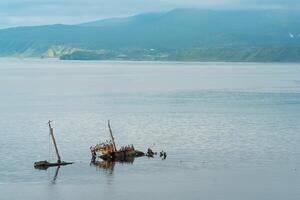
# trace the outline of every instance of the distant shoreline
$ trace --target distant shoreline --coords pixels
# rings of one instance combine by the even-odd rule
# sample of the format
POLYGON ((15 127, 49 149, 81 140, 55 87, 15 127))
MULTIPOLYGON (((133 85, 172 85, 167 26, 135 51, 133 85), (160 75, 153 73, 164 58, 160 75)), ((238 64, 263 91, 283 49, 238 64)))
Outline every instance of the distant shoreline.
POLYGON ((89 23, 69 25, 58 24, 41 26, 21 27, 0 30, 0 56, 9 56, 25 58, 29 57, 58 58, 62 60, 108 61, 129 61, 206 62, 226 62, 291 63, 300 62, 300 30, 299 26, 300 14, 295 10, 256 10, 248 11, 220 10, 216 11, 196 9, 176 9, 167 12, 151 13, 116 19, 94 21, 89 23))
POLYGON ((6 57, 0 57, 0 62, 3 61, 40 61, 50 61, 63 63, 66 62, 91 63, 95 63, 93 62, 100 63, 146 63, 169 64, 167 63, 174 64, 203 64, 201 63, 210 64, 261 64, 300 64, 300 60, 299 62, 276 61, 271 62, 265 61, 267 62, 240 61, 181 61, 153 60, 62 60, 58 58, 49 58, 29 57, 23 57, 25 58, 19 57, 13 57, 10 56, 6 57))

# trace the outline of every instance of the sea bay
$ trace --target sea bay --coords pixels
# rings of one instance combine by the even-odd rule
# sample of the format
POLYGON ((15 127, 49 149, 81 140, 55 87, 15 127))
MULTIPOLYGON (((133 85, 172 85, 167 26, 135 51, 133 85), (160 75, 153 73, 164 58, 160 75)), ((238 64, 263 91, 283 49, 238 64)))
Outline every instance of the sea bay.
POLYGON ((119 62, 101 61, 95 62, 65 61, 41 59, 2 59, 0 61, 0 189, 1 199, 83 199, 88 198, 133 199, 227 199, 300 199, 300 189, 300 64, 274 63, 211 63, 145 62, 119 62), (136 148, 145 151, 150 146, 156 151, 165 150, 168 155, 167 160, 142 158, 135 159, 133 163, 115 163, 114 168, 104 169, 90 164, 90 157, 89 147, 108 138, 107 120, 111 121, 113 131, 118 145, 134 144, 136 148), (47 121, 52 119, 58 146, 64 161, 75 161, 74 165, 61 167, 55 180, 56 168, 45 171, 33 169, 33 163, 38 160, 48 159, 55 160, 54 150, 49 141, 47 121))

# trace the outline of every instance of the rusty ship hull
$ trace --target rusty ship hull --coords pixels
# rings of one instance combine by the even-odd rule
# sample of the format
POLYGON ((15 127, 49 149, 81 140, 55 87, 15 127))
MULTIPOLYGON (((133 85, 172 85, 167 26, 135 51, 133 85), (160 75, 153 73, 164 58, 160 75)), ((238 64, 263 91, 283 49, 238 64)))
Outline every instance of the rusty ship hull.
POLYGON ((142 152, 137 150, 122 150, 124 151, 119 150, 121 151, 110 152, 112 153, 103 154, 99 156, 101 159, 105 160, 120 161, 125 160, 129 158, 140 157, 146 155, 142 152))

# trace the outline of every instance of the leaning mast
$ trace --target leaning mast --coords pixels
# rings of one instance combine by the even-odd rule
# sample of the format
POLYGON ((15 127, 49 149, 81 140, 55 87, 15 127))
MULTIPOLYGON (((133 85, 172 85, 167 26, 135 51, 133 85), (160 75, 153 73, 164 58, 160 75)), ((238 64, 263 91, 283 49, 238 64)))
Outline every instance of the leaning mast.
POLYGON ((111 138, 113 145, 114 151, 118 151, 117 150, 114 139, 112 132, 111 125, 110 127, 110 122, 108 119, 108 125, 110 133, 111 138))
POLYGON ((61 163, 61 159, 57 146, 53 131, 53 129, 51 125, 52 120, 51 122, 49 119, 48 123, 51 137, 54 145, 57 157, 58 158, 57 163, 61 163))

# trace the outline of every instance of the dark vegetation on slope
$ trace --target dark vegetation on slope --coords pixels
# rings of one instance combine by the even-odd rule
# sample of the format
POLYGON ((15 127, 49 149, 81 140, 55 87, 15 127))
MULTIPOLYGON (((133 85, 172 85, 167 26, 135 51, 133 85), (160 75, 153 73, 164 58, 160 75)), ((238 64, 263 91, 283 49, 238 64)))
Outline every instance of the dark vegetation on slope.
POLYGON ((116 18, 75 25, 54 25, 31 27, 20 27, 0 30, 0 56, 43 57, 59 57, 63 59, 94 60, 165 60, 188 61, 280 61, 288 62, 300 61, 299 49, 300 45, 300 13, 288 10, 246 11, 218 11, 185 9, 183 10, 175 10, 164 13, 149 13, 126 18, 116 18))

